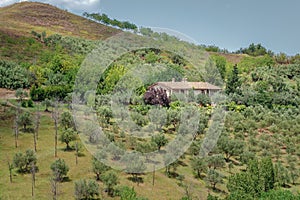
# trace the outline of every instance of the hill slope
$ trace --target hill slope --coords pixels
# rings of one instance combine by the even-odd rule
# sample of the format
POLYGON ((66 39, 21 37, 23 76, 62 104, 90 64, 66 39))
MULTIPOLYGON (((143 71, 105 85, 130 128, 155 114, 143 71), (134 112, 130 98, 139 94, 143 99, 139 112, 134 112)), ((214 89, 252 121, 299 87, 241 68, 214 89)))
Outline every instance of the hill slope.
POLYGON ((81 37, 82 38, 95 40, 98 39, 104 39, 121 31, 119 30, 105 26, 100 24, 76 15, 70 13, 48 4, 41 3, 35 2, 21 2, 5 7, 0 8, 0 31, 10 35, 21 36, 30 36, 32 31, 41 32, 46 31, 48 35, 56 33, 62 35, 81 37))

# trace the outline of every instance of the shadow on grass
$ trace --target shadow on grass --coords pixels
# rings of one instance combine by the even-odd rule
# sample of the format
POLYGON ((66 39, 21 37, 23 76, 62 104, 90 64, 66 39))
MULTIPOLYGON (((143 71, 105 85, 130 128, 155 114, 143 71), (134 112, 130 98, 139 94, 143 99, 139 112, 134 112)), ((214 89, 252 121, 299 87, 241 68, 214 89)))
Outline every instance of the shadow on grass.
POLYGON ((169 172, 165 174, 169 177, 167 178, 176 178, 180 175, 178 173, 174 172, 169 172))
POLYGON ((127 179, 133 182, 138 184, 143 183, 144 183, 144 181, 142 177, 128 177, 127 179))
POLYGON ((62 181, 60 182, 73 182, 71 181, 73 180, 68 177, 63 177, 62 181))

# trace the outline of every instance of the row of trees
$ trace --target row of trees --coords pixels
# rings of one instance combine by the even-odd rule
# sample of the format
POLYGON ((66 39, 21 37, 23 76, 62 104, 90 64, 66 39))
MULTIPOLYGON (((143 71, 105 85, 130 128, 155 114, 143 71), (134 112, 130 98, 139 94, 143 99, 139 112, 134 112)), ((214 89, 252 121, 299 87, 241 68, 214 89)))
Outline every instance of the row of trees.
POLYGON ((106 25, 109 25, 123 29, 132 30, 137 30, 137 26, 134 24, 127 21, 125 21, 123 22, 116 19, 110 19, 106 14, 94 13, 89 13, 85 12, 84 11, 83 16, 97 21, 106 25))

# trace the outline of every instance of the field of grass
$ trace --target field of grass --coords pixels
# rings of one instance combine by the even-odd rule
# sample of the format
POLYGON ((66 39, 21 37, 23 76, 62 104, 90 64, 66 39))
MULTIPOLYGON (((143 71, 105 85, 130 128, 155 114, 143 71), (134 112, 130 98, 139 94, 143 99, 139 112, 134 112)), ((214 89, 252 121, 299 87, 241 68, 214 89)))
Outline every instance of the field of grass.
MULTIPOLYGON (((0 159, 1 163, 0 168, 0 196, 3 199, 31 199, 31 174, 21 174, 14 170, 13 173, 13 182, 10 183, 9 178, 8 161, 12 162, 14 154, 18 152, 24 152, 28 149, 33 149, 33 137, 32 133, 20 133, 18 144, 18 148, 15 148, 13 129, 13 116, 14 110, 10 107, 6 107, 2 106, 0 110, 1 121, 0 122, 0 159)), ((155 181, 153 186, 153 173, 142 174, 143 182, 138 185, 129 179, 131 176, 123 172, 117 171, 119 177, 120 185, 126 185, 134 188, 139 196, 147 197, 150 200, 160 199, 173 200, 179 199, 184 195, 186 191, 190 192, 197 199, 206 199, 208 191, 203 180, 195 179, 192 170, 188 165, 188 155, 182 162, 183 164, 178 167, 177 172, 185 177, 183 182, 189 187, 186 190, 178 184, 181 182, 175 178, 168 178, 164 173, 164 169, 155 172, 155 181)), ((54 152, 54 125, 50 113, 42 113, 37 150, 37 164, 39 171, 36 175, 35 199, 51 199, 51 172, 50 167, 51 163, 55 161, 54 152)), ((77 166, 75 160, 75 151, 69 152, 65 151, 65 145, 59 142, 58 151, 58 157, 65 160, 70 169, 68 176, 68 181, 59 184, 59 199, 74 199, 74 181, 85 178, 96 178, 92 171, 92 167, 91 162, 92 156, 84 147, 82 151, 83 156, 79 157, 77 166)), ((105 187, 100 181, 99 184, 103 199, 119 199, 119 197, 109 198, 104 191, 105 187)), ((26 110, 33 112, 35 110, 31 108, 26 110)), ((14 104, 15 100, 10 102, 14 104)))

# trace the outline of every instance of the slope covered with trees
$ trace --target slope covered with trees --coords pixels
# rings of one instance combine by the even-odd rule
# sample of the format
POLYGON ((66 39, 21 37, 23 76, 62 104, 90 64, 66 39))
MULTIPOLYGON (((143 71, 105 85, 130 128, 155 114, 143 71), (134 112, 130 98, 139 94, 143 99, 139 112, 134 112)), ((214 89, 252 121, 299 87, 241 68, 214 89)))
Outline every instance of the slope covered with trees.
MULTIPOLYGON (((148 90, 148 86, 158 81, 170 81, 175 77, 177 81, 186 76, 190 82, 203 80, 198 66, 194 66, 182 57, 166 50, 147 48, 131 51, 114 60, 99 78, 96 92, 84 94, 86 110, 81 111, 83 118, 88 121, 83 128, 78 128, 72 117, 70 104, 76 75, 85 57, 103 41, 91 39, 103 39, 120 31, 96 23, 40 3, 20 3, 0 9, 0 21, 7 18, 7 30, 0 22, 1 42, 0 57, 0 88, 16 89, 16 99, 0 100, 0 158, 4 164, 0 166, 0 198, 5 199, 35 198, 40 199, 120 199, 124 200, 153 199, 175 199, 182 200, 205 199, 225 199, 229 200, 242 199, 299 199, 299 168, 300 76, 299 55, 289 56, 282 54, 276 55, 260 45, 253 44, 236 52, 244 55, 230 54, 213 46, 198 46, 182 42, 185 47, 198 48, 209 51, 211 56, 207 60, 206 69, 216 69, 221 82, 225 83, 222 93, 227 97, 220 100, 218 105, 212 106, 211 102, 215 100, 203 95, 195 95, 192 90, 186 96, 174 95, 168 98, 165 92, 158 90, 148 90), (138 66, 145 66, 153 73, 137 88, 129 96, 117 93, 124 78, 138 66), (209 142, 205 136, 212 131, 221 133, 214 148, 205 156, 199 154, 203 149, 203 142, 209 142), (162 169, 153 172, 152 164, 156 162, 149 152, 159 152, 162 156, 160 162, 167 165, 162 169), (193 129, 193 141, 187 151, 181 156, 179 147, 193 129), (125 166, 124 171, 116 170, 102 163, 101 158, 113 163, 120 162, 125 166), (213 113, 219 109, 226 111, 226 117, 220 127, 213 124, 220 116, 213 113), (73 21, 86 23, 79 32, 71 25, 73 21), (97 116, 97 124, 93 123, 89 117, 91 112, 97 116), (65 29, 55 28, 53 23, 58 23, 67 25, 65 29), (96 151, 93 157, 85 147, 95 147, 96 151), (157 70, 156 65, 165 65, 167 70, 161 71, 157 70), (146 137, 133 137, 143 133, 152 133, 146 137), (120 105, 116 111, 112 105, 116 102, 120 105), (56 12, 59 21, 49 13, 56 12), (171 163, 171 157, 180 157, 171 163), (10 29, 13 25, 18 28, 14 30, 10 29), (95 125, 101 125, 100 131, 95 125), (42 15, 38 10, 44 11, 42 15)), ((167 40, 176 43, 178 39, 163 33, 156 33, 146 27, 137 30, 143 35, 157 41, 167 40)), ((101 23, 117 23, 121 26, 122 22, 110 19, 102 14, 97 14, 101 23)))

